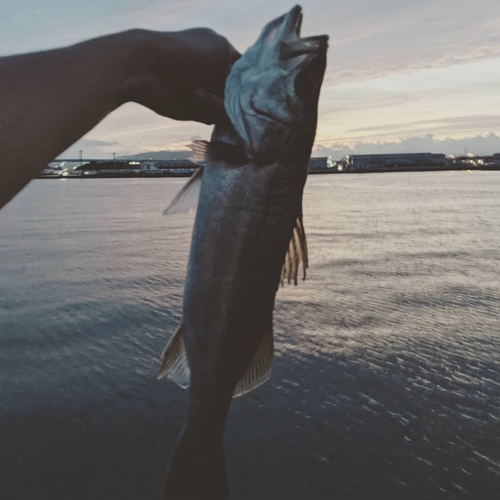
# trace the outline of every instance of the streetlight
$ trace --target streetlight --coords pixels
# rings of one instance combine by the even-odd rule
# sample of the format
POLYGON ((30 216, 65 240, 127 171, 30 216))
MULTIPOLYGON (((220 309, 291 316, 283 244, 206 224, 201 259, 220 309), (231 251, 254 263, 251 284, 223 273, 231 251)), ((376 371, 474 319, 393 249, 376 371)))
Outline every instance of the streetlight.
POLYGON ((79 150, 79 156, 80 162, 80 166, 82 166, 82 150, 79 150))

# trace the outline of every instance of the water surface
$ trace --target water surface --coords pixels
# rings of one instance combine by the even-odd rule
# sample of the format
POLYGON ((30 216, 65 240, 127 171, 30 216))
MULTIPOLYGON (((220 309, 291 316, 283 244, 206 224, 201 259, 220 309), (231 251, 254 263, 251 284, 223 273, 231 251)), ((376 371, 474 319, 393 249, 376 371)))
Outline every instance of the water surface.
MULTIPOLYGON (((462 498, 496 500, 500 489, 500 172, 437 172, 423 173, 310 176, 305 193, 304 217, 312 264, 306 281, 278 291, 275 319, 276 355, 272 379, 265 386, 233 403, 226 429, 226 452, 231 499, 354 499, 365 500, 462 498)), ((159 499, 166 471, 185 418, 187 394, 168 380, 156 381, 157 357, 178 325, 193 215, 162 217, 161 213, 184 182, 180 179, 35 180, 0 213, 0 498, 7 500, 159 499)))

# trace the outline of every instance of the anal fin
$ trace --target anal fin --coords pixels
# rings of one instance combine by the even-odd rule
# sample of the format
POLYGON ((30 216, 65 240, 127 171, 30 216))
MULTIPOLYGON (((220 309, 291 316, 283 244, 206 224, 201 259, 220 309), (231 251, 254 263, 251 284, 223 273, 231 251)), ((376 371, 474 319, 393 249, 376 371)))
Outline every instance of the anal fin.
POLYGON ((272 363, 274 355, 273 335, 272 324, 266 332, 245 373, 237 383, 234 392, 233 397, 237 397, 253 390, 266 382, 270 378, 271 374, 272 363))
POLYGON ((170 340, 160 358, 160 371, 158 375, 158 380, 166 376, 171 379, 181 387, 186 389, 190 384, 190 369, 188 363, 183 339, 184 327, 182 323, 181 323, 174 335, 170 340))

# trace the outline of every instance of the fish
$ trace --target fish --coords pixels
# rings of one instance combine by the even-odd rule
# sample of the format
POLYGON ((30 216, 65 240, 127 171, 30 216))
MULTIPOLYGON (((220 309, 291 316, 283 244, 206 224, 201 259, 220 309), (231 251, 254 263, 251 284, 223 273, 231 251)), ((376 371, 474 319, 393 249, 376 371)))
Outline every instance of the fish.
POLYGON ((192 147, 201 166, 164 212, 170 214, 186 212, 196 201, 197 205, 184 291, 182 321, 161 355, 159 378, 166 376, 189 391, 189 409, 187 419, 168 472, 164 495, 167 500, 228 499, 223 442, 224 426, 232 399, 258 387, 269 379, 274 355, 273 330, 273 312, 277 290, 286 282, 297 284, 300 266, 305 280, 308 263, 307 245, 302 214, 302 197, 308 171, 308 164, 316 132, 319 95, 326 66, 328 35, 300 38, 302 8, 298 5, 265 26, 256 42, 231 67, 225 86, 224 103, 227 119, 215 125, 210 142, 196 141, 192 147))

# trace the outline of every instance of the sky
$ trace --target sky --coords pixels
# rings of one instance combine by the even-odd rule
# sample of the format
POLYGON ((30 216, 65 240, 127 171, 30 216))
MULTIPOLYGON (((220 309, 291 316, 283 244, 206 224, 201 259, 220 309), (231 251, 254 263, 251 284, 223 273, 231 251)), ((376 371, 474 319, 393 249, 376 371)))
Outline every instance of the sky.
MULTIPOLYGON (((319 105, 319 118, 313 156, 332 155, 335 159, 351 153, 429 152, 489 154, 500 151, 500 3, 491 0, 325 0, 304 0, 301 4, 304 9, 303 36, 330 34, 328 64, 319 105)), ((289 10, 295 3, 281 0, 244 0, 93 0, 0 0, 0 56, 59 47, 97 36, 136 27, 155 30, 172 31, 198 26, 210 27, 227 37, 241 53, 254 42, 263 26, 271 19, 289 10)), ((177 122, 159 116, 136 104, 126 104, 110 115, 66 152, 67 156, 76 157, 81 148, 85 157, 105 158, 148 151, 185 149, 193 138, 209 138, 212 127, 190 122, 177 122)))

